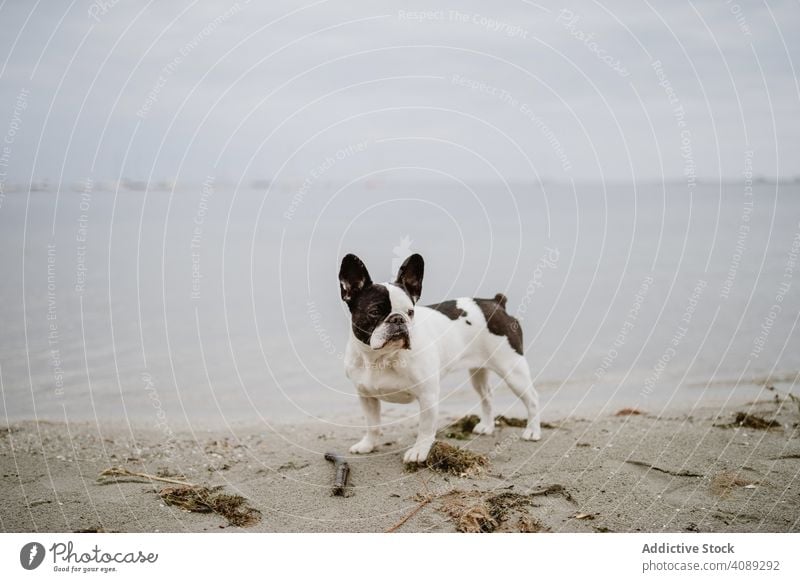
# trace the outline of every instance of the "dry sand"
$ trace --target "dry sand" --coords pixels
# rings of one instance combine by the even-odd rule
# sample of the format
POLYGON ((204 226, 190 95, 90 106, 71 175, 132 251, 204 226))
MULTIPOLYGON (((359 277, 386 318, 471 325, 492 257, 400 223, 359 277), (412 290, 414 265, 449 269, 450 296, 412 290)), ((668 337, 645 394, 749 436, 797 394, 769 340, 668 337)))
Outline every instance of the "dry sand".
POLYGON ((689 414, 656 417, 648 414, 610 415, 592 419, 550 419, 538 444, 519 440, 520 428, 498 427, 494 435, 445 441, 489 456, 489 464, 481 474, 467 477, 440 474, 427 468, 405 471, 401 454, 413 442, 415 427, 410 421, 386 427, 378 452, 349 458, 351 473, 347 498, 331 496, 334 467, 322 457, 327 450, 343 452, 362 435, 360 430, 320 422, 276 427, 247 427, 209 432, 183 432, 168 440, 157 430, 76 424, 22 422, 0 429, 0 484, 3 494, 0 521, 2 531, 78 531, 163 532, 167 531, 372 532, 451 532, 460 529, 493 529, 497 531, 612 532, 700 531, 775 532, 800 531, 800 412, 796 402, 776 397, 737 408, 696 410, 689 414), (165 504, 156 492, 171 484, 127 477, 100 484, 97 475, 113 465, 148 474, 181 475, 194 484, 223 485, 226 492, 243 495, 261 514, 261 520, 249 527, 234 527, 218 514, 192 512, 165 504), (778 422, 773 428, 728 427, 740 411, 778 422))

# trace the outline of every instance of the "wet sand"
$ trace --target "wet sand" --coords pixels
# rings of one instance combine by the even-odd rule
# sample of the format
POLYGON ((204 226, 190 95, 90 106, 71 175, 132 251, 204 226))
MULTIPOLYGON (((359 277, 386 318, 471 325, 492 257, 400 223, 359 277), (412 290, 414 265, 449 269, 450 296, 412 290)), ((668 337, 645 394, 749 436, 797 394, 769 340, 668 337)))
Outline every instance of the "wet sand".
POLYGON ((26 421, 0 428, 0 482, 3 493, 0 527, 3 531, 207 532, 211 531, 320 532, 453 532, 476 525, 497 531, 599 532, 800 532, 800 409, 795 401, 771 395, 754 403, 725 409, 707 408, 656 416, 647 413, 581 418, 547 418, 540 443, 522 442, 519 428, 500 426, 493 435, 443 441, 486 455, 489 463, 482 472, 469 476, 442 474, 425 467, 411 472, 402 465, 402 453, 414 442, 414 422, 389 422, 376 453, 348 457, 351 470, 346 498, 331 495, 335 467, 322 457, 326 451, 344 452, 361 437, 361 429, 316 421, 282 426, 244 426, 229 430, 181 431, 169 439, 153 428, 26 421), (200 485, 224 485, 224 492, 243 495, 262 518, 250 527, 235 527, 215 513, 196 513, 165 504, 156 492, 172 484, 132 476, 98 483, 98 473, 112 466, 200 485), (769 427, 737 426, 736 413, 747 413, 775 423, 769 427), (483 520, 467 513, 476 507, 496 508, 499 502, 503 510, 483 520))

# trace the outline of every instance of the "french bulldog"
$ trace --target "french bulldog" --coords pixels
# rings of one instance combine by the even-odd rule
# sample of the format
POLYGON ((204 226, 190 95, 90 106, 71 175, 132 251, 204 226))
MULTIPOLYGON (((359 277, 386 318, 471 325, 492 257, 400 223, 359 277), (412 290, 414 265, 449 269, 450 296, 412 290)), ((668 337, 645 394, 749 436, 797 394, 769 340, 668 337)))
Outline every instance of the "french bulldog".
POLYGON ((404 463, 421 463, 425 461, 434 442, 437 423, 441 379, 452 371, 469 370, 471 382, 479 396, 481 405, 480 421, 472 432, 489 436, 494 430, 489 372, 497 374, 527 407, 528 419, 521 438, 535 442, 541 438, 539 401, 523 351, 522 331, 519 322, 506 311, 507 298, 501 293, 491 299, 460 298, 426 306, 417 305, 421 295, 425 260, 418 254, 413 254, 404 261, 394 282, 374 283, 364 263, 356 255, 348 254, 342 260, 339 275, 341 297, 351 313, 351 328, 344 359, 345 373, 355 386, 366 418, 366 435, 349 449, 354 454, 370 453, 375 449, 379 437, 381 401, 404 403, 418 402, 420 411, 418 434, 415 444, 405 452, 404 463))

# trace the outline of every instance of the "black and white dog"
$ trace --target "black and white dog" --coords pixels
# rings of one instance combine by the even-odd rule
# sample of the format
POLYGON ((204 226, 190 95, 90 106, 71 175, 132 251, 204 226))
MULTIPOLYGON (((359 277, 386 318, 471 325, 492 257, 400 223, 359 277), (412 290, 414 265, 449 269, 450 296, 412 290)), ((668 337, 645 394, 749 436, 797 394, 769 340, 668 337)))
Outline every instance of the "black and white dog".
POLYGON ((363 439, 349 449, 351 453, 369 453, 375 449, 380 432, 380 400, 397 403, 420 402, 420 419, 416 444, 405 453, 404 462, 424 462, 434 441, 437 422, 441 378, 452 371, 466 369, 470 371, 472 383, 481 400, 480 422, 472 431, 478 434, 493 434, 494 424, 491 403, 490 370, 499 375, 527 407, 528 419, 522 438, 526 440, 539 440, 541 436, 538 396, 531 379, 528 363, 523 356, 522 332, 518 321, 506 312, 506 297, 499 293, 492 299, 461 298, 427 306, 416 306, 421 294, 424 260, 418 253, 408 257, 400 268, 395 281, 391 283, 373 283, 365 265, 357 256, 348 253, 342 261, 339 275, 341 295, 351 313, 351 331, 344 362, 346 375, 356 386, 367 421, 367 431, 363 439))

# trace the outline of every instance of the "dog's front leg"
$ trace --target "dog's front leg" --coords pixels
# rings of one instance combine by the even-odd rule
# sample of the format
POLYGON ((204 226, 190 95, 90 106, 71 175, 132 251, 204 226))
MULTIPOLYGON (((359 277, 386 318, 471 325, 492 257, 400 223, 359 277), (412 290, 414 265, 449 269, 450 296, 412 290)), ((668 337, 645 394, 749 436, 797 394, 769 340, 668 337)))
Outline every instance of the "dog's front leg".
POLYGON ((423 463, 427 458, 431 447, 435 439, 436 426, 438 415, 438 385, 426 391, 418 398, 420 409, 420 415, 418 433, 416 443, 404 454, 404 463, 423 463))
POLYGON ((360 400, 367 422, 367 432, 363 438, 349 449, 350 453, 359 454, 369 453, 373 451, 377 443, 380 433, 380 400, 371 397, 359 396, 360 400))

